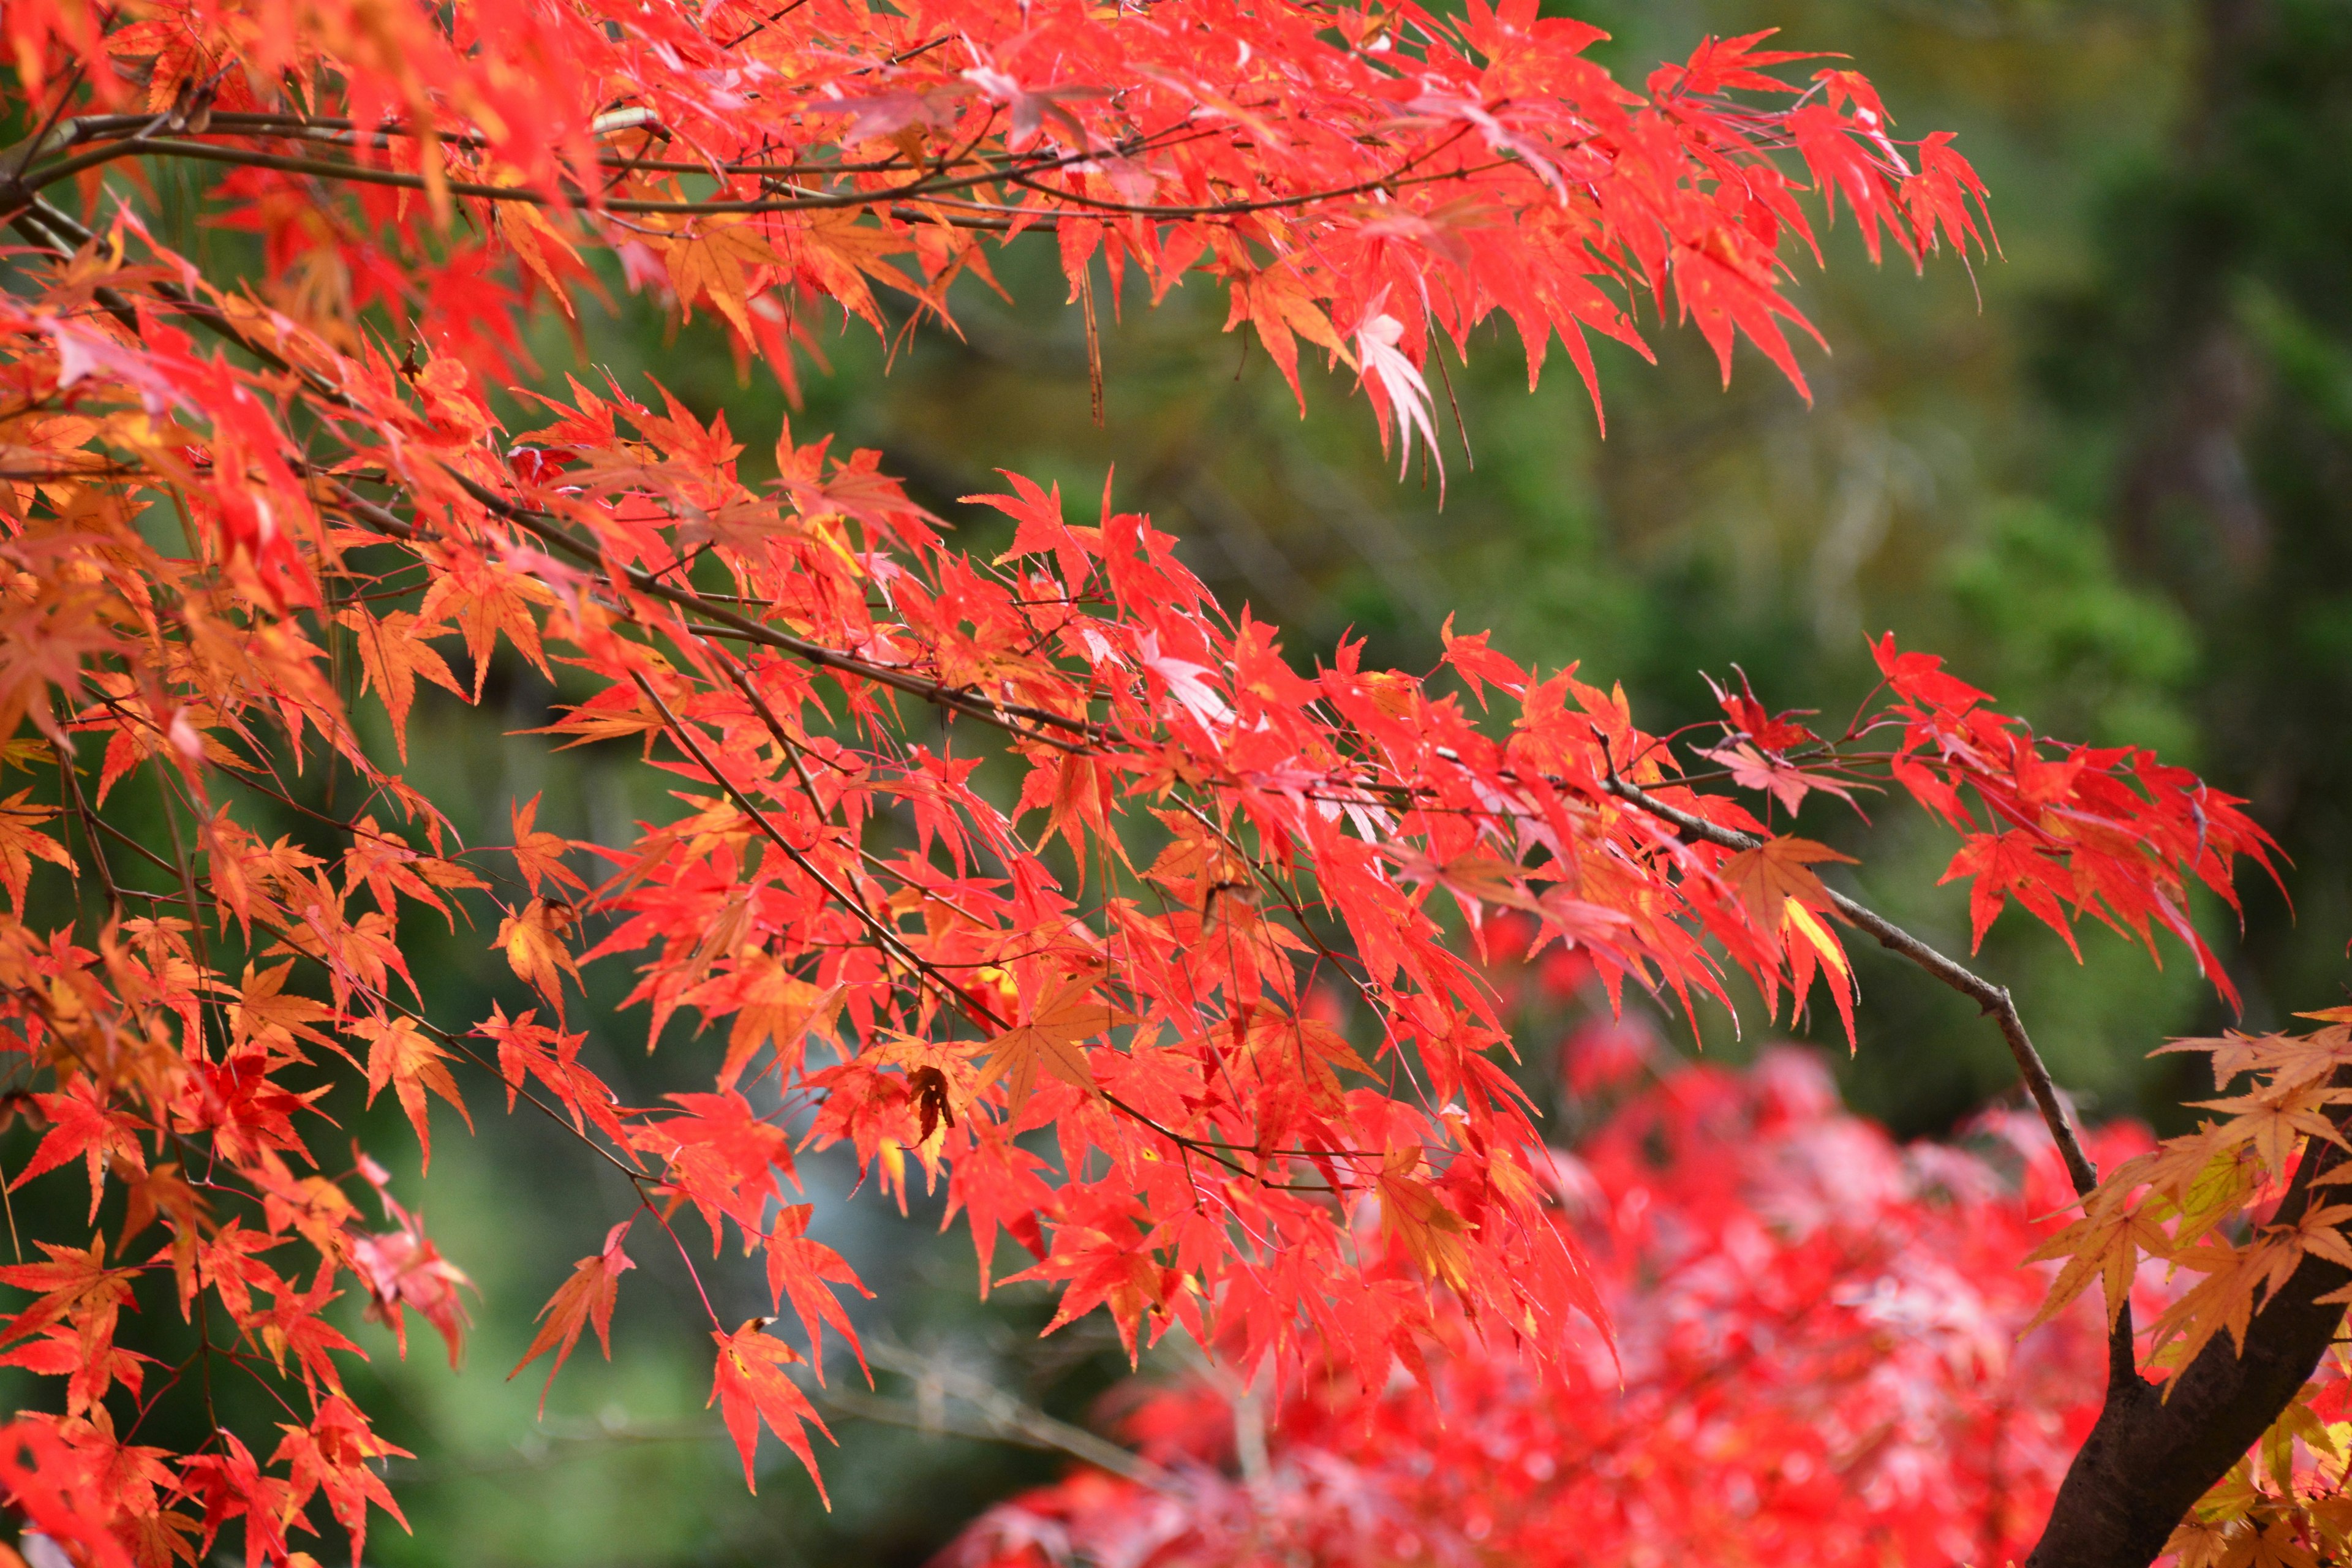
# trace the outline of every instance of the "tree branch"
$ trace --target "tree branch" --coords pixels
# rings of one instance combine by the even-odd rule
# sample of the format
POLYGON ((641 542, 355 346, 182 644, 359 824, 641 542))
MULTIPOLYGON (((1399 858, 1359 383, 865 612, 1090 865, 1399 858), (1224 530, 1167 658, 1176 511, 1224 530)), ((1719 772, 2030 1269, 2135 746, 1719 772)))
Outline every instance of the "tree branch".
MULTIPOLYGON (((1996 1021, 2031 1096, 2058 1147, 2077 1195, 2086 1198, 2097 1187, 2097 1171, 2087 1156, 2048 1069, 2032 1042, 2008 989, 1985 979, 1858 901, 1833 889, 1827 889, 1833 909, 1839 915, 1942 984, 1969 998, 1996 1021)), ((1742 852, 1759 847, 1762 841, 1749 835, 1721 826, 1664 802, 1612 773, 1605 782, 1609 792, 1668 823, 1688 836, 1742 852)))
POLYGON ((875 1364, 913 1381, 919 1390, 970 1405, 980 1419, 969 1425, 950 1422, 925 1399, 900 1401, 846 1391, 823 1391, 818 1397, 844 1414, 926 1430, 1014 1443, 1055 1451, 1152 1489, 1182 1498, 1191 1494, 1177 1479, 1162 1467, 1087 1430, 1060 1420, 942 1357, 924 1356, 887 1341, 868 1342, 865 1352, 875 1364))
MULTIPOLYGON (((2025 1568, 2144 1568, 2159 1554, 2185 1514, 2261 1437, 2308 1381, 2344 1322, 2346 1307, 2318 1300, 2352 1284, 2352 1271, 2309 1253, 2296 1271, 2252 1320, 2241 1345, 2220 1334, 2168 1385, 2152 1384, 2138 1372, 2130 1305, 2123 1303, 2110 1338, 2108 1386, 2098 1420, 2068 1470, 2040 1542, 2025 1568)), ((2078 1194, 2088 1197, 2097 1179, 2008 991, 1971 972, 1866 907, 1832 889, 1829 895, 1838 913, 1947 985, 1977 1001, 1999 1024, 2030 1091, 2064 1156, 2078 1194)), ((1695 837, 1741 851, 1760 841, 1675 808, 1613 774, 1606 783, 1610 792, 1695 837)), ((2312 1139, 2272 1223, 2292 1227, 2309 1208, 2315 1181, 2348 1157, 2338 1144, 2312 1139)), ((2338 1129, 2352 1128, 2352 1106, 2333 1114, 2338 1129)), ((2352 1068, 2334 1079, 2336 1088, 2352 1089, 2352 1068)))

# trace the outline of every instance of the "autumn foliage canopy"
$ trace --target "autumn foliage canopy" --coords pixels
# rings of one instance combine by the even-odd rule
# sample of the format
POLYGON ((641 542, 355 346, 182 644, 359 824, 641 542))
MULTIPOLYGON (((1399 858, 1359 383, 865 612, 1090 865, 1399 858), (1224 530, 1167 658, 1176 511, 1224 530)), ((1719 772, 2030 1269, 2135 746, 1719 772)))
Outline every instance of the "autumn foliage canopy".
MULTIPOLYGON (((1629 1074, 1604 1127, 1548 1173, 1612 1314, 1616 1334, 1554 1378, 1508 1351, 1439 1352, 1425 1383, 1365 1392, 1344 1379, 1307 1380, 1270 1413, 1263 1456, 1241 1456, 1230 1396, 1207 1381, 1156 1394, 1121 1420, 1150 1469, 1124 1479, 1089 1471, 995 1509, 965 1534, 950 1562, 1012 1568, 1069 1561, 1198 1566, 1286 1560, 1328 1565, 1493 1561, 1529 1566, 1673 1561, 1828 1566, 2018 1561, 2033 1543, 2061 1477, 2095 1415, 2106 1347, 2096 1311, 2076 1310, 2021 1339, 2046 1282, 2017 1264, 2047 1233, 2036 1219, 2069 1199, 2066 1173, 2038 1120, 2011 1111, 1986 1119, 1963 1146, 1897 1147, 1873 1125, 1843 1114, 1816 1058, 1775 1050, 1744 1074, 1698 1066, 1649 1079, 1672 1055, 1606 1027, 1581 1032, 1586 1066, 1629 1074)), ((2101 1158, 2136 1152, 2146 1139, 2117 1131, 2095 1147, 2101 1158)))
MULTIPOLYGON (((1600 1155, 1573 1181, 1533 1115, 1486 962, 1573 952, 1601 989, 1780 1017, 1824 1003, 1852 1028, 1856 931, 1965 987, 1975 978, 1833 889, 1797 813, 1871 783, 1948 830, 1979 935, 2013 901, 2067 938, 2090 918, 2227 981, 2189 906, 2273 852, 2236 802, 2144 751, 2051 742, 1919 650, 1877 642, 1880 688, 1848 723, 1814 726, 1727 686, 1717 730, 1668 742, 1601 678, 1532 669, 1452 626, 1429 674, 1365 668, 1354 644, 1304 658, 1210 595, 1147 518, 1005 476, 1010 548, 977 558, 865 453, 788 428, 752 483, 735 432, 653 386, 537 372, 520 331, 637 293, 794 388, 831 326, 954 331, 952 291, 1007 245, 1053 246, 1088 327, 1182 287, 1223 290, 1236 331, 1304 395, 1301 346, 1357 386, 1399 464, 1442 469, 1440 358, 1500 315, 1538 375, 1555 338, 1599 404, 1590 342, 1692 323, 1729 369, 1743 337, 1801 389, 1787 279, 1833 219, 1913 261, 1990 247, 1977 179, 1942 132, 1900 142, 1869 83, 1837 61, 1718 39, 1628 88, 1584 56, 1598 33, 1533 5, 1160 5, 331 0, 13 0, 4 13, 16 144, 0 156, 8 280, 0 313, 0 764, 24 776, 0 805, 0 1070, 20 1121, 9 1184, 88 1182, 87 1223, 24 1238, 0 1347, 56 1394, 0 1429, 0 1495, 77 1563, 163 1568, 236 1534, 256 1566, 401 1516, 346 1370, 423 1324, 456 1358, 474 1300, 416 1215, 435 1140, 521 1111, 555 1117, 635 1188, 541 1312, 526 1363, 549 1373, 608 1323, 634 1261, 748 1247, 767 1270, 755 1300, 706 1294, 712 1399, 752 1479, 763 1427, 817 1475, 822 1426, 798 1372, 857 1376, 844 1260, 809 1237, 795 1163, 836 1148, 886 1194, 937 1183, 992 1278, 1049 1283, 1063 1323, 1100 1309, 1131 1348, 1180 1330, 1299 1423, 1361 1403, 1399 1422, 1414 1388, 1539 1421, 1538 1390, 1626 1385, 1673 1420, 1692 1347, 1623 1316, 1630 1258, 1700 1237, 1789 1254, 1914 1244, 1793 1162, 1781 1178, 1843 1215, 1759 1233, 1754 1150, 1704 1152, 1706 1128, 1813 1088, 1694 1078, 1644 1103, 1685 1161, 1683 1241, 1595 1217, 1623 1178, 1600 1155), (576 692, 546 743, 625 749, 668 775, 675 809, 621 845, 568 842, 517 805, 506 842, 466 844, 403 772, 423 686, 476 701, 495 661, 518 660, 576 692), (580 1059, 582 966, 632 965, 634 1019, 708 1076, 660 1105, 626 1104, 580 1059), (512 983, 486 1017, 430 1016, 402 939, 425 921, 493 932, 512 983), (283 1418, 176 1451, 144 1439, 152 1412, 236 1378, 269 1385, 283 1418), (164 243, 158 189, 195 178, 202 226, 248 237, 208 267, 164 243), (404 1110, 416 1142, 357 1148, 320 1103, 345 1088, 404 1110), (154 1350, 167 1321, 198 1329, 185 1359, 154 1350)), ((2143 1153, 2064 1231, 2056 1305, 2103 1279, 2111 1313, 2169 1260, 2207 1277, 2155 1321, 2152 1367, 2234 1333, 2308 1253, 2351 1261, 2329 1205, 2254 1227, 2331 1120, 2343 1027, 2294 1043, 2223 1043, 2221 1065, 2264 1074, 2193 1149, 2143 1153)), ((2032 1224, 2094 1177, 2020 1026, 2011 1040, 2063 1145, 2025 1152, 2030 1197, 1857 1145, 1889 1194, 1944 1183, 1989 1269, 2052 1233, 2032 1224)), ((2008 1356, 2011 1301, 1953 1342, 1863 1301, 1836 1309, 1923 1357, 2008 1356)), ((2270 1470, 2219 1530, 2320 1530, 2295 1462, 2270 1470)), ((1787 1137, 1868 1139, 1811 1101, 1787 1137)))

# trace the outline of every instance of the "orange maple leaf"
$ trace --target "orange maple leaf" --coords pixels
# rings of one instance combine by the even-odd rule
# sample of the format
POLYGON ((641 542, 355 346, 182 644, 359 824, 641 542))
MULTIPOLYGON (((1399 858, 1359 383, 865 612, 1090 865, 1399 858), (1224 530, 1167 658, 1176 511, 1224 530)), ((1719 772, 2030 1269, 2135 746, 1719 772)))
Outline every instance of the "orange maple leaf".
POLYGON ((532 984, 556 1009, 560 1019, 563 1009, 562 976, 568 973, 576 984, 581 981, 577 966, 562 938, 577 919, 572 905, 562 900, 534 897, 520 913, 510 913, 502 921, 495 945, 503 948, 515 975, 532 984))
POLYGON ((444 633, 446 628, 425 622, 410 611, 394 610, 378 618, 354 607, 341 614, 337 621, 353 631, 360 656, 364 686, 373 689, 387 710, 400 758, 406 763, 406 724, 414 701, 416 679, 419 675, 462 698, 467 694, 440 654, 425 639, 444 633))
POLYGON ((62 844, 38 830, 39 825, 58 816, 57 808, 27 805, 30 789, 20 790, 0 804, 0 884, 5 885, 16 913, 22 917, 33 858, 37 858, 63 867, 70 872, 77 871, 75 860, 62 844))
POLYGON ((789 269, 790 261, 776 250, 760 232, 739 216, 704 218, 691 232, 681 232, 669 238, 665 247, 668 276, 682 309, 689 310, 698 300, 707 300, 749 342, 754 335, 748 311, 746 268, 764 266, 789 269))
POLYGON ((535 828, 535 818, 542 795, 535 794, 530 801, 510 808, 513 840, 509 849, 532 896, 538 896, 542 879, 584 890, 587 884, 562 859, 572 848, 571 843, 560 836, 535 828))
POLYGON ((982 1089, 1002 1078, 1005 1080, 1008 1121, 1016 1124, 1034 1090, 1039 1069, 1089 1093, 1096 1088, 1093 1075, 1079 1042, 1133 1019, 1132 1015, 1108 1004, 1089 999, 1097 980, 1092 975, 1072 979, 1038 1007, 1027 1023, 1017 1025, 986 1042, 990 1055, 979 1079, 982 1089))
POLYGON ((635 1266, 621 1247, 635 1215, 612 1226, 599 1253, 579 1259, 572 1273, 539 1313, 540 1327, 526 1352, 508 1376, 509 1381, 535 1359, 551 1351, 554 1357, 542 1389, 539 1408, 543 1416, 545 1400, 558 1372, 575 1346, 583 1326, 593 1323, 606 1361, 610 1360, 609 1329, 620 1275, 635 1266))
POLYGON ((427 1090, 439 1095, 457 1110, 471 1132, 470 1114, 446 1064, 448 1052, 419 1031, 413 1020, 402 1017, 386 1020, 360 1019, 350 1027, 370 1041, 367 1102, 370 1106, 387 1083, 392 1085, 421 1142, 423 1169, 429 1170, 430 1140, 427 1090))
POLYGON ((1777 933, 1782 925, 1786 904, 1792 899, 1811 909, 1828 905, 1829 892, 1809 866, 1822 862, 1855 863, 1852 858, 1814 841, 1796 837, 1779 837, 1731 857, 1721 867, 1719 875, 1738 895, 1757 927, 1767 933, 1777 933))
POLYGON ((791 973, 774 956, 761 951, 749 959, 738 973, 746 976, 717 1082, 721 1090, 733 1088, 745 1066, 762 1044, 773 1039, 787 1073, 797 1067, 806 1033, 830 1012, 841 988, 823 989, 791 973))
POLYGON ((835 1441, 800 1388, 782 1369, 802 1359, 796 1352, 764 1331, 772 1318, 751 1318, 732 1333, 712 1332, 719 1347, 710 1403, 717 1403, 743 1463, 748 1489, 756 1492, 754 1457, 761 1420, 795 1454, 813 1479, 828 1510, 830 1503, 804 1428, 812 1425, 830 1441, 835 1441))

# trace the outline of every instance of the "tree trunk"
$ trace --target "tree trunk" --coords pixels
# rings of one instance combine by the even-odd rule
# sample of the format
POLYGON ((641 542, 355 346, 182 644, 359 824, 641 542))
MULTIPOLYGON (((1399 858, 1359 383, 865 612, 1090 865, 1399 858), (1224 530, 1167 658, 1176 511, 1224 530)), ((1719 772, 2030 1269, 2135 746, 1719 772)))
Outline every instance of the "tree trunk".
POLYGON ((2109 1392, 2100 1417, 2067 1474, 2049 1521, 2026 1568, 2146 1568, 2189 1510, 2255 1442, 2308 1380, 2344 1318, 2343 1305, 2315 1306, 2313 1299, 2352 1282, 2352 1272, 2310 1257, 2288 1284, 2252 1323, 2242 1356, 2225 1333, 2211 1340, 2168 1399, 2133 1366, 2127 1338, 2111 1368, 2109 1392))
MULTIPOLYGON (((2108 1387, 2101 1415, 2062 1484, 2052 1515, 2026 1568, 2147 1568, 2191 1506, 2259 1439, 2310 1378, 2345 1319, 2346 1306, 2316 1301, 2352 1282, 2352 1270, 2308 1254, 2300 1268, 2250 1322, 2242 1352, 2225 1332, 2213 1338, 2167 1394, 2140 1376, 2133 1356, 2131 1312, 2126 1306, 2111 1345, 2108 1387)), ((2278 1224, 2295 1225, 2308 1207, 2315 1178, 2347 1158, 2342 1147, 2315 1140, 2308 1143, 2274 1218, 2278 1224)), ((2332 1118, 2340 1128, 2352 1124, 2352 1107, 2338 1106, 2332 1118)), ((2352 1089, 2352 1068, 2339 1068, 2332 1083, 2352 1089)))

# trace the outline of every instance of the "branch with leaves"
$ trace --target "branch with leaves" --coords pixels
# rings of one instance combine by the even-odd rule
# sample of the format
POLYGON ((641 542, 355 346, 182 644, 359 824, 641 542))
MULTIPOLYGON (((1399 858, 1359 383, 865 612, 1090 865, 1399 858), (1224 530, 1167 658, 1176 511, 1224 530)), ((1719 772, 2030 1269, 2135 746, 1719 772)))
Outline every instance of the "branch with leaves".
POLYGON ((1820 990, 1855 1036, 1849 923, 1976 1000, 2000 1021, 2081 1193, 2093 1172, 2005 992, 1822 883, 1827 847, 1773 826, 1814 794, 1898 789, 1955 834, 1977 939, 2012 900, 2071 941, 2084 919, 2180 945, 2231 995, 2189 908, 2274 851, 2238 803, 2140 750, 2053 743, 1891 635, 1874 647, 1884 685, 1835 738, 1728 690, 1707 745, 1643 732, 1620 692, 1527 668, 1451 624, 1426 675, 1364 668, 1359 645, 1301 666, 1268 626, 1219 605, 1148 519, 1104 499, 1087 521, 1027 479, 965 502, 1012 521, 1010 549, 978 560, 866 453, 780 434, 772 482, 747 480, 736 432, 661 391, 518 376, 522 325, 595 299, 598 269, 770 369, 792 393, 820 311, 886 329, 877 287, 950 328, 957 279, 1049 233, 1076 301, 1211 279, 1302 400, 1300 340, 1352 371, 1400 464, 1437 457, 1430 363, 1500 314, 1538 370, 1555 335, 1592 389, 1591 332, 1643 349, 1642 311, 1691 320, 1727 369, 1743 335, 1800 388, 1786 263, 1838 205, 1910 258, 1988 242, 1977 178, 1940 133, 1900 143, 1866 79, 1753 38, 1709 41, 1631 93, 1584 58, 1597 32, 1517 0, 1497 9, 935 5, 584 8, 520 1, 268 9, 38 0, 5 14, 23 139, 0 155, 0 206, 16 235, 0 310, 0 766, 46 757, 57 773, 0 802, 0 1068, 43 1124, 11 1187, 79 1167, 92 1204, 0 1281, 35 1294, 0 1330, 13 1362, 66 1380, 60 1401, 0 1431, 0 1498, 92 1565, 195 1559, 235 1524, 255 1560, 285 1561, 319 1501, 358 1555, 373 1510, 397 1513, 330 1304, 348 1280, 400 1346, 413 1312, 458 1352, 468 1282, 429 1237, 382 1150, 321 1163, 322 1101, 392 1095, 429 1163, 435 1100, 471 1126, 482 1089, 532 1101, 626 1182, 627 1205, 546 1307, 526 1365, 604 1337, 645 1216, 693 1281, 713 1344, 712 1398, 752 1480, 763 1427, 811 1470, 825 1332, 858 1347, 842 1297, 864 1287, 809 1231, 797 1162, 834 1149, 901 1200, 917 1170, 969 1226, 984 1292, 1009 1236, 1067 1321, 1103 1309, 1130 1354, 1178 1326, 1267 1397, 1342 1363, 1373 1385, 1466 1331, 1564 1368, 1609 1331, 1478 951, 1506 916, 1522 952, 1573 952, 1607 990, 1796 1016, 1820 990), (505 844, 466 846, 407 768, 419 705, 479 701, 498 668, 558 686, 554 743, 634 749, 671 784, 672 812, 620 846, 571 841, 512 802, 505 844), (702 1088, 632 1106, 585 1063, 572 1016, 588 966, 630 957, 651 1043, 675 1055, 723 1036, 702 1088), (507 988, 486 1019, 443 1019, 410 969, 404 921, 494 929, 507 988), (154 1402, 206 1389, 215 1366, 262 1383, 283 1421, 266 1453, 209 1415, 186 1453, 131 1442, 154 1402), (256 236, 248 263, 194 260, 166 239, 143 171, 191 179, 204 220, 256 236), (763 1259, 765 1289, 744 1300, 695 1263, 702 1231, 763 1259), (172 1305, 201 1342, 150 1393, 152 1327, 172 1305))

